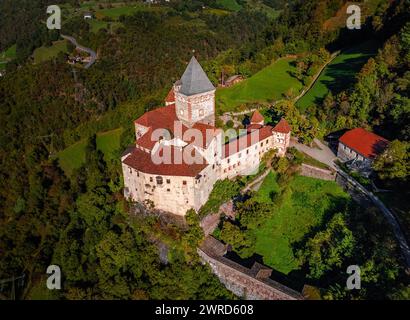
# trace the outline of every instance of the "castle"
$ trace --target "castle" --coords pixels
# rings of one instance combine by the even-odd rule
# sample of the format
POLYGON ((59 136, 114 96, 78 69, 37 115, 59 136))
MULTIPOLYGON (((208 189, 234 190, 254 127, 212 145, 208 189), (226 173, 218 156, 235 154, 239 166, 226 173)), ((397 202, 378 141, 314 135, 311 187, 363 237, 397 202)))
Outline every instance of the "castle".
POLYGON ((227 139, 224 131, 215 127, 215 89, 196 59, 192 57, 181 79, 175 83, 166 98, 164 107, 157 108, 144 114, 134 122, 136 138, 135 146, 127 150, 121 158, 124 181, 124 196, 132 201, 153 204, 155 208, 178 215, 184 215, 190 209, 198 210, 207 200, 216 181, 256 173, 263 155, 274 148, 279 156, 284 156, 289 145, 291 129, 285 119, 281 119, 274 127, 265 124, 263 116, 256 110, 251 118, 250 123, 242 133, 227 139))

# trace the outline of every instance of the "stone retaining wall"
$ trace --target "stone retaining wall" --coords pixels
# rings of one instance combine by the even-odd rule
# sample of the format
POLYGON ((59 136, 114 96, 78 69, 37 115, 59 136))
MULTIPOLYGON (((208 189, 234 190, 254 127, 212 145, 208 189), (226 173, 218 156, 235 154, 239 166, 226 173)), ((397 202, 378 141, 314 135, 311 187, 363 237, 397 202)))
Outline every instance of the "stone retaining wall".
POLYGON ((333 181, 336 179, 336 173, 330 170, 323 169, 309 165, 302 163, 299 173, 300 175, 319 179, 333 181))
POLYGON ((225 286, 229 290, 239 297, 249 300, 300 300, 304 299, 302 294, 275 281, 270 278, 272 270, 257 263, 250 269, 243 266, 225 257, 226 250, 226 246, 219 241, 212 237, 208 236, 202 245, 198 249, 198 253, 203 261, 209 264, 213 272, 225 286))

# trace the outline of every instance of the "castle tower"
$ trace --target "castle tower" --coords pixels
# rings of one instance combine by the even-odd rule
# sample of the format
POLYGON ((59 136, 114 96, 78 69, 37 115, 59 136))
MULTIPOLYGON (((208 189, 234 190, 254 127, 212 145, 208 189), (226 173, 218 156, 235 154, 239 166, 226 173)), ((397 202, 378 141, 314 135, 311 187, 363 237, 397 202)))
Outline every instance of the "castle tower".
POLYGON ((179 119, 186 124, 190 126, 197 122, 208 124, 214 126, 215 122, 215 88, 210 81, 195 57, 193 56, 180 80, 175 83, 174 86, 176 112, 179 119))

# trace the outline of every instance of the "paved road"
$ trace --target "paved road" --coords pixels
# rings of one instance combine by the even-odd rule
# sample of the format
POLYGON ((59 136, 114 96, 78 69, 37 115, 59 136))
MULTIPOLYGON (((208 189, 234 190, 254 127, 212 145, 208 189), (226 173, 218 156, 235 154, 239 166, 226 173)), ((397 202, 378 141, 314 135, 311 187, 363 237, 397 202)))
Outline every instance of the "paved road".
POLYGON ((307 154, 313 158, 325 164, 334 169, 336 169, 334 162, 336 158, 336 156, 330 148, 324 144, 319 140, 315 138, 314 141, 317 146, 319 146, 319 148, 313 148, 302 144, 292 139, 290 143, 290 147, 294 147, 298 150, 307 154))
POLYGON ((343 171, 337 167, 336 168, 339 174, 346 179, 357 189, 368 196, 371 201, 378 207, 385 217, 392 228, 397 240, 408 269, 410 270, 410 249, 406 239, 395 217, 392 213, 384 204, 379 198, 365 188, 354 179, 343 171))
POLYGON ((78 44, 77 40, 73 37, 65 35, 61 35, 61 37, 69 41, 79 50, 85 52, 89 54, 91 59, 90 60, 84 67, 84 68, 88 69, 91 65, 95 63, 97 56, 96 52, 91 49, 78 44))

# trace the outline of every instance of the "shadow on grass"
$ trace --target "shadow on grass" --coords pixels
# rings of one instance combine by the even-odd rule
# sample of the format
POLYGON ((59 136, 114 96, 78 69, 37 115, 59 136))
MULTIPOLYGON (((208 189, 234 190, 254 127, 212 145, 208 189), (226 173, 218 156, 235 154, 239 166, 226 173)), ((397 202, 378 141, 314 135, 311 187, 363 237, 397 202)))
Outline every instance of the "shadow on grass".
MULTIPOLYGON (((292 271, 287 275, 281 272, 271 268, 269 265, 268 268, 272 269, 272 274, 270 278, 271 279, 277 282, 294 290, 301 292, 303 288, 305 280, 305 274, 300 270, 296 270, 292 271)), ((251 269, 255 262, 259 263, 266 266, 261 255, 254 253, 251 257, 245 258, 241 258, 236 252, 232 251, 228 251, 225 257, 233 261, 246 268, 251 269)))

